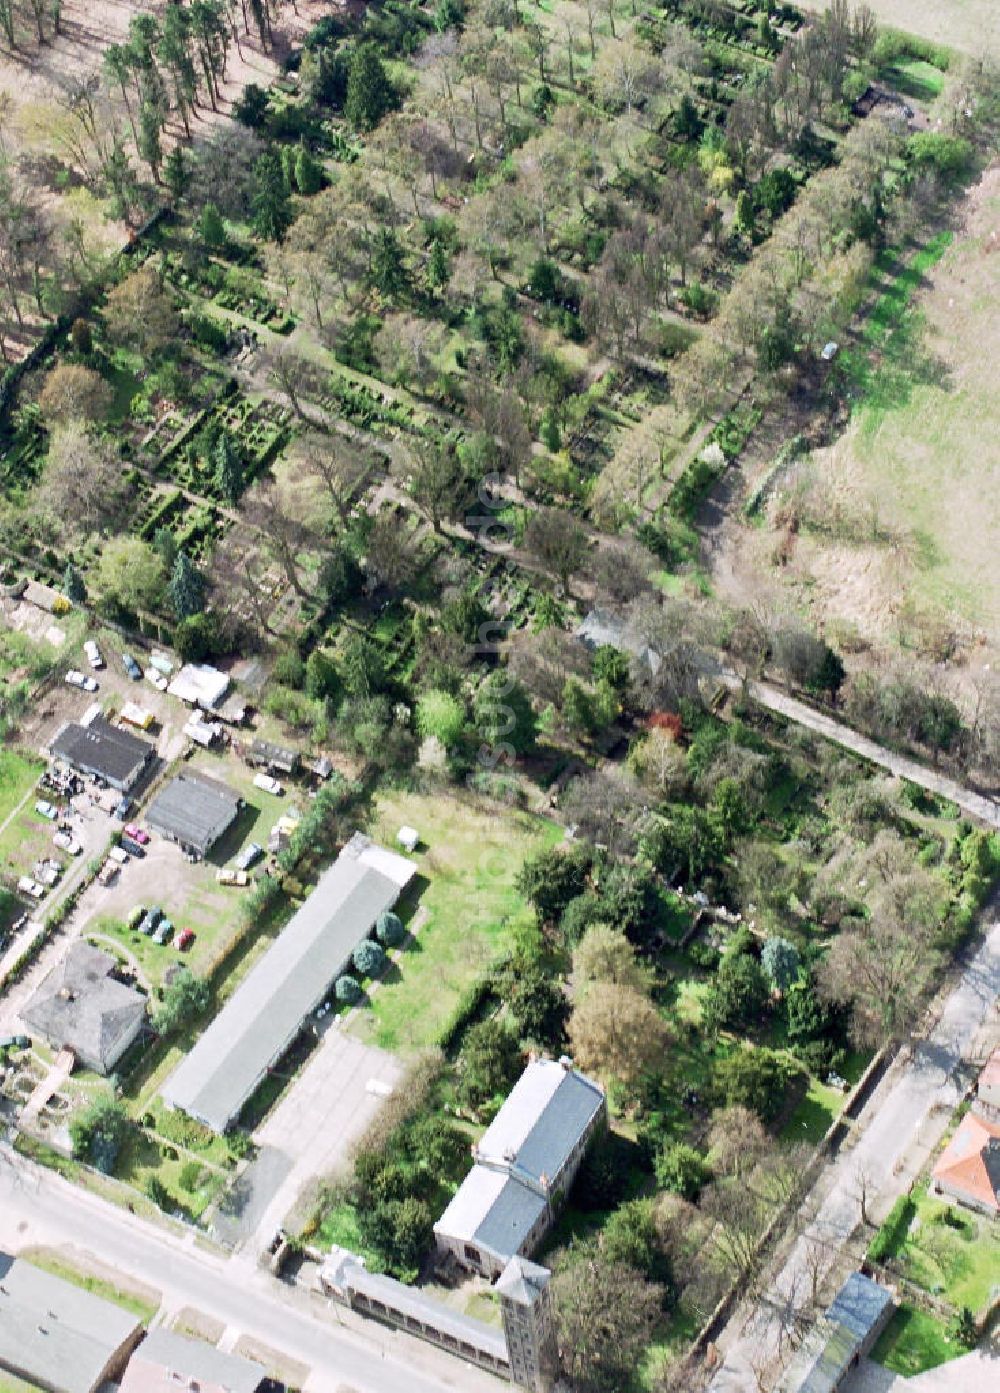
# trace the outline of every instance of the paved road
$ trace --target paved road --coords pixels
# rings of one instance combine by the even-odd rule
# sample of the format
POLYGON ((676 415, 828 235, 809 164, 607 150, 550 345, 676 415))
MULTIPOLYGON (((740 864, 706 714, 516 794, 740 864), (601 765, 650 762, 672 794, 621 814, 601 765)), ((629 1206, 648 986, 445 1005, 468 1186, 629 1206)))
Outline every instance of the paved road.
MULTIPOLYGON (((883 768, 955 803, 969 816, 1000 830, 1000 802, 996 799, 976 794, 954 780, 915 760, 889 750, 853 729, 768 683, 751 681, 748 685, 748 693, 755 702, 804 726, 863 757, 883 768)), ((743 685, 736 674, 723 672, 719 678, 735 690, 743 685)))
POLYGON ((408 1336, 359 1319, 324 1300, 278 1282, 245 1262, 227 1261, 194 1245, 192 1240, 173 1236, 113 1207, 4 1148, 0 1152, 0 1248, 12 1253, 32 1244, 71 1248, 91 1254, 126 1277, 159 1288, 169 1308, 192 1307, 313 1369, 306 1386, 307 1393, 501 1393, 508 1385, 408 1336))
POLYGON ((962 973, 929 1037, 914 1047, 911 1058, 896 1062, 859 1118, 856 1145, 844 1150, 819 1179, 823 1197, 813 1217, 790 1249, 766 1302, 759 1303, 742 1330, 733 1321, 719 1342, 725 1360, 710 1384, 712 1393, 758 1393, 757 1366, 777 1349, 780 1324, 776 1311, 782 1304, 801 1305, 808 1294, 810 1261, 819 1248, 833 1261, 860 1221, 859 1175, 868 1178, 868 1209, 879 1215, 909 1184, 939 1141, 965 1088, 956 1077, 962 1065, 982 1056, 990 1037, 997 1034, 995 1005, 1000 988, 1000 919, 993 918, 984 941, 962 973))

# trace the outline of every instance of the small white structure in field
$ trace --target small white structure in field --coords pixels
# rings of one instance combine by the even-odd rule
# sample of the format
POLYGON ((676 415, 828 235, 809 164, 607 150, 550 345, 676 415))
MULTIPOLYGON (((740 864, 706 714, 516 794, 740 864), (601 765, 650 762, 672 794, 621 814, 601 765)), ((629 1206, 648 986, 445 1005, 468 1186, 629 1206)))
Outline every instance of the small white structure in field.
POLYGON ((167 691, 187 704, 209 710, 217 708, 229 690, 230 680, 226 674, 207 664, 186 664, 169 683, 167 691))
POLYGON ((418 831, 411 826, 405 825, 399 829, 397 836, 397 842, 406 851, 410 853, 415 852, 420 840, 418 831))
POLYGON ((821 351, 821 357, 823 361, 828 362, 832 361, 836 356, 839 351, 839 344, 834 341, 828 341, 821 351))

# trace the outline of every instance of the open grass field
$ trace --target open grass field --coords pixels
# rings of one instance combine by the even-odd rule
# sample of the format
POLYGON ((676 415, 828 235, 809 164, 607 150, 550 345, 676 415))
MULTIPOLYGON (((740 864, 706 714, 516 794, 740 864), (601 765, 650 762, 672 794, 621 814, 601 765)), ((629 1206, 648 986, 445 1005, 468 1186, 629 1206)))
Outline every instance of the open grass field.
POLYGON ((882 344, 872 343, 875 380, 849 430, 819 462, 832 489, 858 486, 875 500, 882 523, 901 529, 908 542, 905 584, 918 601, 951 610, 995 635, 1000 634, 1000 575, 993 563, 1000 518, 1000 497, 994 487, 1000 462, 1000 403, 996 391, 998 245, 996 224, 1000 203, 1000 166, 994 166, 968 198, 965 227, 937 260, 927 255, 919 286, 913 288, 909 312, 896 315, 882 344), (914 378, 908 385, 899 379, 891 337, 910 337, 914 378))
MULTIPOLYGON (((868 0, 880 24, 902 30, 970 54, 979 54, 990 45, 1000 52, 1000 9, 993 0, 868 0)), ((802 9, 821 12, 827 8, 827 0, 801 0, 802 9)))
POLYGON ((4 825, 34 785, 44 766, 42 762, 10 749, 2 749, 0 753, 0 828, 4 825))
POLYGON ((463 992, 507 943, 512 923, 526 906, 513 884, 526 855, 560 839, 561 829, 537 817, 481 804, 444 790, 433 795, 389 792, 378 799, 369 832, 378 841, 391 847, 401 824, 413 825, 423 840, 417 858, 423 888, 408 910, 419 915, 419 933, 400 959, 400 969, 390 971, 372 1000, 372 1009, 356 1014, 351 1028, 359 1037, 390 1050, 409 1052, 434 1043, 463 992))
POLYGON ((812 453, 787 480, 786 498, 802 487, 825 523, 801 527, 789 560, 778 568, 774 559, 783 534, 780 526, 750 527, 732 521, 713 563, 713 588, 743 602, 772 588, 770 602, 779 608, 791 600, 832 633, 843 631, 892 652, 921 621, 947 622, 982 663, 994 662, 1000 639, 1000 574, 995 564, 995 541, 1000 523, 1000 499, 995 484, 1000 464, 1000 399, 995 391, 998 285, 1000 165, 994 164, 959 203, 954 230, 938 234, 920 247, 881 255, 876 296, 857 342, 845 346, 841 367, 848 373, 856 403, 847 429, 829 446, 812 453))

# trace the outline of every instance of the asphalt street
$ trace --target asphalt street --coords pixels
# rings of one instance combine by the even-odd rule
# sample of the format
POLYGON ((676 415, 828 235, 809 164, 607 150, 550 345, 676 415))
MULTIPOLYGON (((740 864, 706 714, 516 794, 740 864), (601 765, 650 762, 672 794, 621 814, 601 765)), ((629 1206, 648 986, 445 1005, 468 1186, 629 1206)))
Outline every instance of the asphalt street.
POLYGON ((311 1368, 305 1393, 499 1393, 509 1386, 429 1345, 354 1316, 326 1300, 275 1280, 244 1258, 226 1260, 196 1245, 193 1239, 174 1237, 114 1207, 4 1148, 0 1149, 0 1249, 15 1253, 26 1246, 44 1245, 89 1253, 124 1276, 157 1288, 170 1308, 192 1307, 311 1368))

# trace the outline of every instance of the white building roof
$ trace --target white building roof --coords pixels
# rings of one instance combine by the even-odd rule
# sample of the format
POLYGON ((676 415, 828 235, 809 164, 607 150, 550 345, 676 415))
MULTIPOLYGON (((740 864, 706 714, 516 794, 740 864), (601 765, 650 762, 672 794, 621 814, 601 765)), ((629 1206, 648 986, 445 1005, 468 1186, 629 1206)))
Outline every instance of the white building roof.
POLYGON ((547 1193, 606 1102, 601 1088, 564 1062, 541 1059, 530 1062, 475 1150, 476 1162, 433 1230, 447 1240, 472 1243, 504 1260, 519 1254, 548 1208, 547 1193))
POLYGON ((191 705, 196 705, 206 709, 214 709, 224 698, 230 686, 230 679, 228 675, 207 664, 185 664, 170 682, 167 689, 168 693, 191 705))

